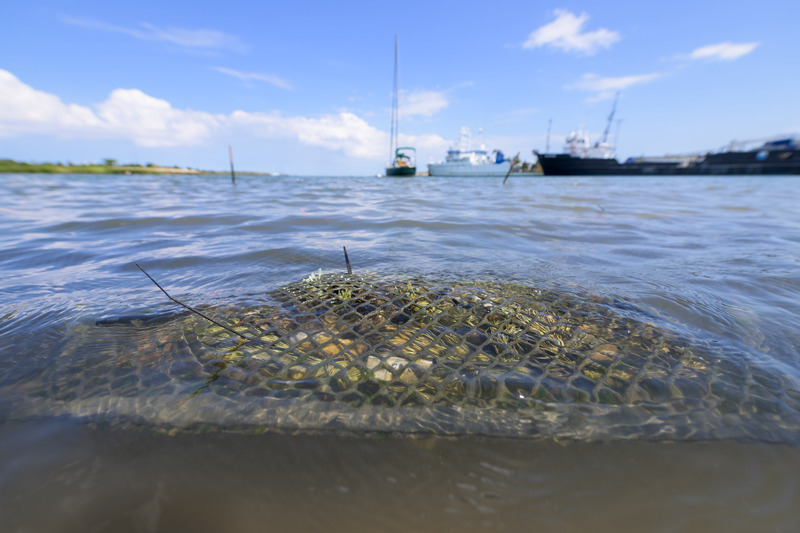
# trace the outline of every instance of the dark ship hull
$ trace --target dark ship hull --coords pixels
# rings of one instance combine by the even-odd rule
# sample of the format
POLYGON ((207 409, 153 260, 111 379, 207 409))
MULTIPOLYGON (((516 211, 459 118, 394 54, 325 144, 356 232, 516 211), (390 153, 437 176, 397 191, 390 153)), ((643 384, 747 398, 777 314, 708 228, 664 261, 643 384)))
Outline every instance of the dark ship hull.
POLYGON ((416 166, 406 166, 404 167, 386 167, 386 176, 391 177, 410 177, 416 175, 416 166))
POLYGON ((583 158, 565 154, 537 154, 544 175, 562 176, 577 175, 729 175, 752 174, 800 174, 800 148, 793 144, 772 143, 769 147, 765 146, 760 149, 747 151, 729 151, 679 159, 633 158, 621 163, 612 158, 583 158))

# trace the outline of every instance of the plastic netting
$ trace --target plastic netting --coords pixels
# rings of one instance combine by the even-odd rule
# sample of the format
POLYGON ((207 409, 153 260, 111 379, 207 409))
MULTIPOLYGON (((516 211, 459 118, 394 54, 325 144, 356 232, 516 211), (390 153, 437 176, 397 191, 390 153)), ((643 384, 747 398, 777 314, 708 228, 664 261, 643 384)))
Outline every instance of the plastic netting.
POLYGON ((396 279, 355 275, 321 275, 308 278, 262 295, 257 306, 226 305, 201 308, 223 327, 193 313, 168 313, 115 319, 74 326, 65 332, 65 341, 40 369, 27 369, 0 386, 0 414, 8 419, 63 415, 107 423, 204 431, 210 428, 254 430, 300 430, 501 435, 521 437, 691 439, 750 439, 800 443, 800 386, 796 377, 768 364, 756 355, 735 350, 716 341, 695 339, 683 328, 656 319, 622 299, 599 298, 579 289, 545 290, 522 285, 444 280, 396 279))
POLYGON ((243 342, 215 325, 196 329, 194 343, 203 358, 224 350, 226 364, 238 365, 249 377, 250 393, 283 397, 313 397, 359 405, 430 405, 435 404, 514 407, 530 407, 544 403, 587 403, 596 404, 657 403, 715 395, 721 404, 737 410, 742 403, 767 402, 767 388, 775 382, 754 383, 749 367, 739 359, 718 365, 719 358, 644 320, 629 317, 626 303, 603 303, 586 296, 498 284, 430 284, 419 280, 383 281, 356 276, 331 275, 307 279, 283 288, 270 295, 277 304, 226 318, 234 329, 260 340, 243 342))

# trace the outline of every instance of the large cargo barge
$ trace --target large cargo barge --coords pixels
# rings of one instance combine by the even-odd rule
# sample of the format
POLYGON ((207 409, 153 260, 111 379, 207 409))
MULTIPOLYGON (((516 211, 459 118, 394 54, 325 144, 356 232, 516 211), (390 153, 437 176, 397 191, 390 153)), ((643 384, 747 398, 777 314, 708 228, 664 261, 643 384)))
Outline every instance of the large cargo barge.
POLYGON ((699 155, 630 158, 621 164, 610 151, 599 153, 604 147, 596 145, 583 154, 580 150, 572 150, 568 153, 548 154, 536 153, 544 175, 726 175, 749 174, 800 174, 800 139, 790 137, 763 141, 760 145, 751 149, 736 149, 732 147, 723 151, 699 155))
POLYGON ((567 136, 564 153, 540 153, 535 150, 544 175, 560 176, 583 175, 728 175, 751 174, 800 174, 800 140, 795 135, 730 143, 726 148, 718 152, 699 154, 630 158, 621 163, 616 159, 615 146, 608 142, 608 135, 616 109, 616 98, 602 140, 594 144, 590 144, 588 134, 582 131, 572 132, 567 136))

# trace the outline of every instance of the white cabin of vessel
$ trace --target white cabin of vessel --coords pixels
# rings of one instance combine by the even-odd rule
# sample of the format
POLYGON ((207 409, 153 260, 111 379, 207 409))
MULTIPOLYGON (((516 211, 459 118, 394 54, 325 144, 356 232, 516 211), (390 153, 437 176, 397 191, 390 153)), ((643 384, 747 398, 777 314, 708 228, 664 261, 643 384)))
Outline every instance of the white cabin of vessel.
POLYGON ((468 127, 461 127, 458 147, 451 147, 448 151, 444 162, 428 164, 429 176, 505 176, 510 168, 511 162, 504 159, 502 152, 495 150, 489 154, 482 143, 479 150, 471 150, 471 134, 468 127))

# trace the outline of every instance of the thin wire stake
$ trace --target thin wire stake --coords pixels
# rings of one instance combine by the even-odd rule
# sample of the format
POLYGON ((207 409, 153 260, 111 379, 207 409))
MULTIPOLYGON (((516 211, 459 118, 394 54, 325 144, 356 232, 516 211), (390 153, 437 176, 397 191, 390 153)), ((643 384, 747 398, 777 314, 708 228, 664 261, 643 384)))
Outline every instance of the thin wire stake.
POLYGON ((352 270, 350 262, 348 256, 347 251, 345 246, 343 246, 344 254, 346 263, 347 271, 348 274, 352 274, 352 270))
POLYGON ((229 156, 230 160, 231 174, 232 184, 235 185, 235 178, 234 163, 232 147, 233 146, 229 145, 229 156))
POLYGON ((512 171, 516 164, 518 164, 519 160, 519 156, 520 154, 519 153, 512 159, 510 167, 503 181, 504 186, 509 177, 512 171))
POLYGON ((223 324, 209 317, 197 310, 170 296, 164 288, 151 276, 138 264, 135 264, 170 300, 220 327, 238 336, 247 340, 263 344, 267 344, 260 339, 255 338, 242 334, 223 324))

